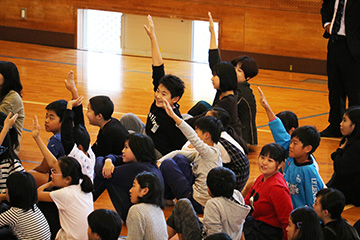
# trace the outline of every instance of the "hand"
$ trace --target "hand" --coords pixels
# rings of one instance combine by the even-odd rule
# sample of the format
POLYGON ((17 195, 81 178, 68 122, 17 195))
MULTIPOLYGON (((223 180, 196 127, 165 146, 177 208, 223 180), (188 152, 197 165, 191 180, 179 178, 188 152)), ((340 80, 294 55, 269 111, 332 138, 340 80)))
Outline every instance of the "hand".
POLYGON ((155 29, 152 18, 149 14, 147 17, 148 21, 148 26, 146 25, 144 25, 144 28, 149 37, 152 38, 155 36, 155 29))
POLYGON ((75 99, 68 101, 67 105, 67 109, 72 109, 74 107, 80 106, 82 103, 82 101, 84 97, 82 96, 78 97, 77 99, 75 99))
POLYGON ((265 96, 260 87, 258 87, 259 99, 259 101, 262 107, 266 109, 269 108, 269 105, 267 101, 265 96))
POLYGON ((327 31, 330 35, 330 28, 331 24, 329 24, 325 27, 326 33, 327 31))
POLYGON ((175 114, 172 107, 168 101, 164 98, 163 97, 164 108, 166 112, 168 115, 169 116, 172 118, 175 118, 173 117, 177 115, 175 114))
POLYGON ((346 137, 344 143, 339 146, 339 148, 344 149, 344 148, 346 145, 348 141, 348 137, 347 139, 346 137))
POLYGON ((215 32, 214 28, 214 24, 213 19, 211 13, 212 12, 208 12, 209 20, 209 31, 211 32, 215 32))
POLYGON ((72 70, 70 71, 69 71, 67 79, 65 81, 65 85, 67 89, 71 92, 73 91, 77 91, 77 90, 74 79, 74 74, 72 70))
POLYGON ((13 117, 11 111, 7 116, 5 120, 4 121, 4 128, 10 129, 15 123, 18 116, 17 112, 13 117))
POLYGON ((111 178, 112 176, 112 174, 114 170, 114 166, 110 158, 107 158, 105 161, 102 171, 103 177, 106 178, 111 178))
POLYGON ((36 115, 34 115, 33 122, 33 127, 32 134, 34 139, 39 137, 40 133, 40 130, 41 128, 38 122, 38 119, 36 115))

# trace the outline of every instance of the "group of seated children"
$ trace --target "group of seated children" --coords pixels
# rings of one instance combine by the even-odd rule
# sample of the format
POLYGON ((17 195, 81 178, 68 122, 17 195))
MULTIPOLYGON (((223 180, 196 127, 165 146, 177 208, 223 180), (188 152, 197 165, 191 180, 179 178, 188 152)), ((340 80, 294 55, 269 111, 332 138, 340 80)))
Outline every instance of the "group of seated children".
POLYGON ((108 96, 96 96, 89 99, 86 115, 90 124, 100 128, 95 142, 91 147, 89 134, 85 126, 82 102, 84 97, 79 96, 75 83, 74 72, 70 71, 65 82, 66 89, 71 93, 71 100, 56 100, 46 107, 45 130, 54 134, 46 147, 40 137, 40 126, 35 115, 33 122, 33 137, 43 156, 43 162, 29 173, 25 172, 16 153, 19 145, 18 134, 13 126, 20 114, 0 114, 0 157, 1 161, 0 196, 0 226, 8 225, 17 239, 117 239, 120 233, 122 221, 126 223, 128 231, 127 239, 169 239, 177 233, 181 239, 296 239, 359 239, 357 232, 340 216, 346 203, 359 204, 360 191, 356 179, 360 179, 360 169, 355 161, 360 157, 358 149, 360 142, 360 107, 352 107, 346 111, 340 128, 344 137, 338 149, 331 156, 334 162, 334 173, 327 188, 319 174, 318 166, 313 155, 320 143, 320 134, 313 126, 298 127, 297 115, 288 111, 275 115, 259 87, 260 103, 266 112, 275 143, 266 144, 259 153, 258 164, 261 175, 254 180, 248 181, 250 168, 246 144, 257 144, 257 138, 255 121, 256 109, 255 99, 247 80, 257 75, 257 65, 253 59, 246 57, 235 59, 231 63, 221 62, 216 43, 212 18, 209 12, 211 40, 209 54, 209 63, 213 74, 212 81, 217 92, 211 109, 204 103, 197 104, 190 112, 192 116, 185 121, 180 113, 178 103, 184 92, 184 82, 173 74, 166 75, 151 16, 144 28, 151 41, 154 96, 145 125, 133 114, 126 114, 120 121, 112 117, 114 105, 108 96), (94 202, 106 189, 117 213, 104 209, 94 210, 94 202), (166 221, 162 210, 167 202, 173 203, 174 197, 178 200, 171 215, 166 221), (49 213, 40 206, 47 202, 52 202, 56 214, 49 213), (54 227, 49 215, 54 216, 58 221, 58 228, 54 227), (197 216, 203 213, 202 222, 197 216))

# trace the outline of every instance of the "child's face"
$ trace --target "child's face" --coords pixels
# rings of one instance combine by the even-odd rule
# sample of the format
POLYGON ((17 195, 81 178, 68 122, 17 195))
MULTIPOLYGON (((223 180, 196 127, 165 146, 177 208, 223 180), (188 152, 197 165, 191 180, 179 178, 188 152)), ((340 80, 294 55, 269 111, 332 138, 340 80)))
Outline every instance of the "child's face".
POLYGON ((201 140, 205 142, 206 138, 205 133, 201 130, 195 127, 195 132, 196 130, 197 135, 201 140))
POLYGON ((320 202, 320 201, 322 197, 316 197, 316 200, 314 204, 313 203, 313 207, 318 216, 322 221, 323 218, 323 211, 322 206, 320 202))
POLYGON ((288 240, 292 240, 296 238, 298 234, 299 229, 296 228, 294 223, 292 221, 290 216, 289 218, 289 222, 287 227, 286 228, 287 234, 287 238, 288 240))
POLYGON ((260 155, 258 159, 258 163, 260 172, 263 174, 265 179, 267 179, 272 176, 278 172, 281 166, 278 162, 271 158, 270 157, 269 155, 263 156, 264 155, 260 155))
POLYGON ((291 140, 289 148, 289 157, 291 157, 295 159, 301 158, 305 156, 305 155, 307 156, 309 151, 307 147, 304 147, 302 142, 300 141, 298 137, 292 137, 291 140))
POLYGON ((60 187, 64 187, 69 185, 69 177, 64 178, 62 174, 61 169, 58 162, 56 162, 55 166, 51 170, 51 178, 54 186, 60 187))
POLYGON ((160 108, 164 108, 164 100, 162 99, 166 99, 172 107, 179 99, 179 97, 175 97, 173 98, 171 97, 171 93, 163 84, 159 84, 159 85, 155 93, 154 92, 154 97, 156 106, 160 108))
POLYGON ((124 163, 135 162, 137 161, 135 156, 129 146, 129 141, 127 141, 129 140, 125 141, 124 145, 124 149, 122 151, 122 155, 123 161, 124 163))
POLYGON ((353 131, 355 127, 355 123, 354 125, 352 122, 346 114, 344 114, 343 117, 343 119, 341 123, 340 124, 340 130, 343 136, 349 136, 353 131))
POLYGON ((98 126, 97 121, 95 113, 91 107, 90 103, 88 103, 87 107, 87 111, 86 115, 88 119, 90 124, 93 125, 97 126, 97 124, 98 126))
POLYGON ((143 197, 147 192, 146 188, 141 188, 136 178, 135 178, 133 182, 133 185, 131 189, 129 190, 130 194, 131 203, 133 204, 137 204, 139 201, 139 197, 143 197))
POLYGON ((239 62, 236 66, 235 69, 237 76, 237 81, 238 83, 243 82, 247 81, 246 80, 245 75, 242 69, 241 68, 242 63, 239 62))
POLYGON ((4 78, 2 74, 0 72, 0 90, 1 88, 1 87, 4 83, 4 78))
POLYGON ((54 110, 46 110, 45 123, 45 129, 47 132, 51 132, 54 134, 59 133, 61 128, 61 126, 60 117, 56 114, 54 110))
POLYGON ((220 90, 220 79, 217 75, 213 75, 212 78, 211 78, 214 89, 220 90))

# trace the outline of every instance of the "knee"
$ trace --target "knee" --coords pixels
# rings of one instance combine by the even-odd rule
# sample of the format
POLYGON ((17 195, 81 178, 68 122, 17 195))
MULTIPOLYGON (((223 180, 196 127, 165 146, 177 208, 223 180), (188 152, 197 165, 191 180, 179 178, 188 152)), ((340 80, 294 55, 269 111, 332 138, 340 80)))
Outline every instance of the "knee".
POLYGON ((178 200, 176 204, 177 207, 180 208, 184 209, 185 208, 192 206, 192 205, 189 199, 185 198, 182 198, 178 200))
POLYGON ((165 172, 170 169, 173 169, 176 164, 173 159, 166 159, 163 161, 162 162, 160 166, 160 170, 162 173, 165 172))
POLYGON ((96 178, 97 177, 102 177, 102 171, 104 164, 104 159, 105 161, 104 157, 99 157, 97 158, 96 158, 94 170, 96 178))

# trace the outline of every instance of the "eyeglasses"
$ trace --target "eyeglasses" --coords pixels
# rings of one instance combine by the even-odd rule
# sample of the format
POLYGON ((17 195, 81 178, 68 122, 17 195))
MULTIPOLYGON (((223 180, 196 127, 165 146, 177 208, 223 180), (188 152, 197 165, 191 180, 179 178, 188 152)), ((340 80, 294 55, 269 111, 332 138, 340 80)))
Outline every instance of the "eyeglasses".
POLYGON ((53 168, 50 170, 52 175, 62 175, 62 173, 56 173, 56 170, 53 168))

